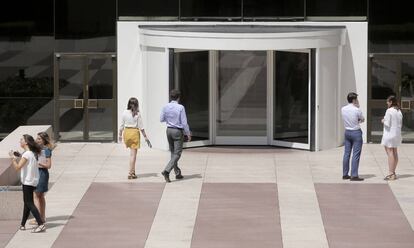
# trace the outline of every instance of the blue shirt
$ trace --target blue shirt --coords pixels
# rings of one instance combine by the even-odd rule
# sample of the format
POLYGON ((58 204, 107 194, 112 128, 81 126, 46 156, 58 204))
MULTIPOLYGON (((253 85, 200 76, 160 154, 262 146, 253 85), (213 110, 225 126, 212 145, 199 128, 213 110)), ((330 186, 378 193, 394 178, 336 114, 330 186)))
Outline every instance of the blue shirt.
POLYGON ((171 102, 164 106, 161 113, 160 118, 160 122, 166 122, 168 128, 169 127, 183 129, 186 135, 190 135, 190 130, 188 125, 187 120, 186 114, 184 106, 180 104, 179 105, 177 101, 171 101, 171 102))

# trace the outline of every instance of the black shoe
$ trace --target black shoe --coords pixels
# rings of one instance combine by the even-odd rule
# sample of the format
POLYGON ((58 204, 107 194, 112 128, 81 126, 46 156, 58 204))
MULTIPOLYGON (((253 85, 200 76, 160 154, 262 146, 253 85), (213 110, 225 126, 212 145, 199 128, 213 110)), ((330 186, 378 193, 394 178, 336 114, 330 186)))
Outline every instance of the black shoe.
POLYGON ((165 181, 168 183, 172 182, 171 181, 169 177, 169 173, 167 171, 164 171, 160 173, 164 176, 165 181))
POLYGON ((178 174, 178 176, 177 174, 175 178, 178 180, 185 178, 180 174, 178 174))
POLYGON ((351 176, 350 181, 364 181, 364 178, 356 177, 352 177, 351 176))
POLYGON ((352 178, 348 175, 346 175, 342 177, 343 180, 347 180, 352 178))

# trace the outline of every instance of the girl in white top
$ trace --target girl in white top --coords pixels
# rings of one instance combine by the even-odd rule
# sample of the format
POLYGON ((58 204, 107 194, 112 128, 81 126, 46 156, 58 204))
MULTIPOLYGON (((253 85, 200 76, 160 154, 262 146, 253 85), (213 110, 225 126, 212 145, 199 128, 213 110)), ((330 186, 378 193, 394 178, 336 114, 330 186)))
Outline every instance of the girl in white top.
POLYGON ((127 106, 127 110, 123 111, 122 120, 119 133, 119 140, 122 141, 122 137, 127 148, 130 148, 130 153, 129 172, 128 179, 136 179, 137 177, 135 173, 135 165, 136 161, 137 151, 140 147, 140 131, 148 144, 151 148, 151 144, 146 134, 143 126, 142 119, 141 115, 139 111, 139 104, 136 98, 133 97, 129 99, 127 106))
POLYGON ((395 172, 398 162, 398 156, 397 147, 401 144, 402 140, 401 134, 402 122, 403 117, 401 112, 399 108, 397 99, 394 95, 387 98, 387 104, 388 108, 382 121, 384 127, 383 131, 383 135, 381 143, 385 148, 388 157, 389 173, 383 180, 393 180, 397 179, 395 172))
POLYGON ((33 199, 33 193, 37 185, 39 180, 38 161, 38 156, 41 152, 41 148, 34 140, 32 136, 25 134, 20 141, 20 146, 25 150, 21 157, 18 163, 17 158, 11 150, 9 154, 12 160, 12 163, 15 169, 21 171, 21 180, 23 191, 24 207, 23 212, 23 216, 21 222, 20 230, 25 230, 25 225, 31 211, 36 220, 38 225, 32 232, 41 232, 45 230, 45 226, 43 221, 38 210, 35 205, 33 199))

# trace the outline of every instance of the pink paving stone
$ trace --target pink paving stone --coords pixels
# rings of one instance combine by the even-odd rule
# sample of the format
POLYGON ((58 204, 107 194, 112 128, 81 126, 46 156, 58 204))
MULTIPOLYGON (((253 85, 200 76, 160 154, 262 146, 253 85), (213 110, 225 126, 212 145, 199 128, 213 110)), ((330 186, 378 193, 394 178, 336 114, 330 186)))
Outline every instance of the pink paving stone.
POLYGON ((84 196, 74 212, 73 216, 65 227, 53 246, 57 248, 66 247, 131 247, 140 248, 144 246, 152 225, 162 194, 165 184, 163 183, 93 183, 84 196))
POLYGON ((387 184, 315 184, 315 187, 330 248, 414 248, 414 233, 392 192, 387 184))
POLYGON ((0 247, 5 247, 15 234, 20 224, 20 220, 0 220, 0 247))
POLYGON ((281 229, 276 184, 254 183, 207 183, 203 185, 192 241, 192 248, 245 248, 268 248, 270 247, 275 248, 282 247, 281 229))

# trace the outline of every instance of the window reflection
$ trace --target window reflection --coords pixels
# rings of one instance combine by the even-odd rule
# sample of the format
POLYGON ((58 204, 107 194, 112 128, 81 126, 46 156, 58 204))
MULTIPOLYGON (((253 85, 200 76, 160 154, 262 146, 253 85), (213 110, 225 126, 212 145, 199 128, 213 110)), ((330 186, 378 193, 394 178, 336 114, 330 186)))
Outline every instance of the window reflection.
POLYGON ((372 60, 371 78, 372 86, 371 84, 372 94, 372 99, 387 99, 388 95, 395 94, 395 89, 397 81, 397 61, 384 59, 383 60, 377 59, 372 60))

